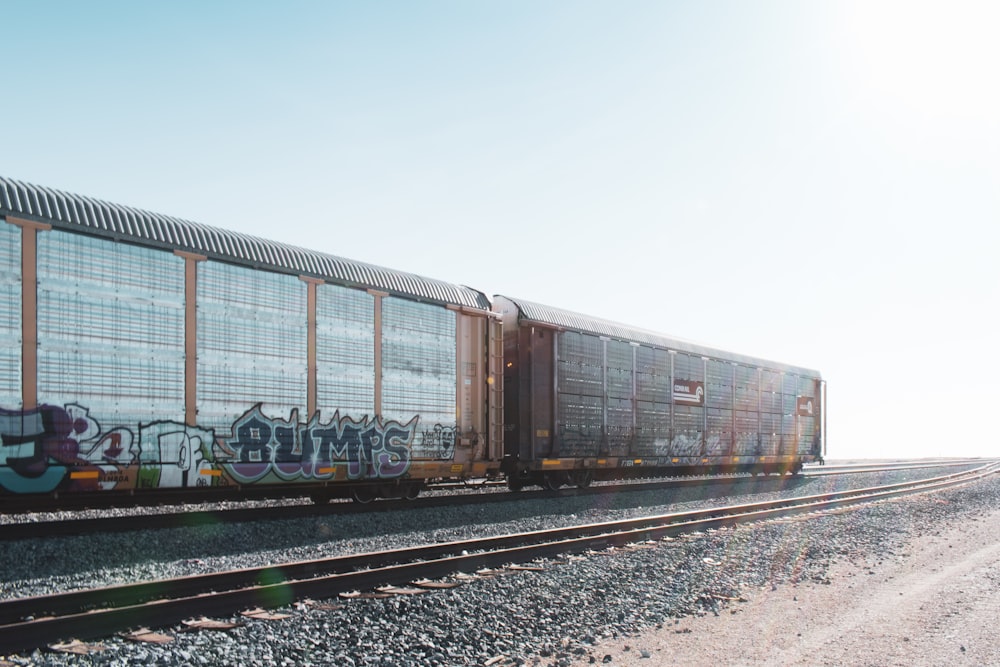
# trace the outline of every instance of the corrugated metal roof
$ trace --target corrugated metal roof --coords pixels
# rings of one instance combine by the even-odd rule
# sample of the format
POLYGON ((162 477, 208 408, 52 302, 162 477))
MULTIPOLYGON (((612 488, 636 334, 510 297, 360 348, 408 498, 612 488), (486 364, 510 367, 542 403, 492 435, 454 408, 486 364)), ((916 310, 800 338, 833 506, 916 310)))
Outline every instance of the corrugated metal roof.
POLYGON ((559 329, 587 333, 625 341, 728 361, 755 367, 764 367, 812 377, 821 377, 818 371, 734 353, 616 322, 510 297, 498 295, 495 299, 495 303, 505 299, 518 310, 518 321, 525 323, 534 323, 559 329))
POLYGON ((49 223, 58 228, 109 237, 141 244, 191 252, 224 261, 299 275, 307 275, 337 283, 374 289, 396 295, 489 311, 490 303, 486 295, 470 288, 287 245, 171 217, 0 177, 0 214, 49 223))

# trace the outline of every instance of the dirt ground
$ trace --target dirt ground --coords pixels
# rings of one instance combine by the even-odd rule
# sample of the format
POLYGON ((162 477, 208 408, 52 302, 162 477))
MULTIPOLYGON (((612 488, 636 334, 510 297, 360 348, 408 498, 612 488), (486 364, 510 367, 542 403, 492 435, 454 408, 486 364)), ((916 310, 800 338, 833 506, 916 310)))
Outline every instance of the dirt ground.
POLYGON ((744 592, 745 602, 735 602, 718 616, 691 617, 642 635, 600 645, 575 665, 604 664, 620 667, 758 665, 843 666, 1000 665, 1000 510, 992 514, 965 521, 937 534, 916 538, 902 557, 885 560, 869 569, 848 563, 838 564, 832 571, 830 584, 808 583, 744 592))

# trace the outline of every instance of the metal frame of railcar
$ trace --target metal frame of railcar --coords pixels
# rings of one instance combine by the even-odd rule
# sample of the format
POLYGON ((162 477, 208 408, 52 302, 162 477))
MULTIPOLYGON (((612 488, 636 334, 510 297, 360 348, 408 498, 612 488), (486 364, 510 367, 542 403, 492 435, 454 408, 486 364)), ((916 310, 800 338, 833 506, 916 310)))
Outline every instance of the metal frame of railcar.
MULTIPOLYGON (((555 487, 565 483, 587 484, 593 478, 628 478, 712 470, 754 472, 796 472, 805 461, 821 460, 825 447, 825 384, 817 371, 724 351, 619 323, 504 296, 495 296, 494 309, 504 318, 507 398, 505 457, 503 468, 515 486, 533 484, 555 487), (560 421, 559 338, 568 333, 585 334, 601 344, 600 432, 590 429, 588 451, 564 447, 565 424, 560 421), (637 453, 637 350, 642 347, 664 351, 669 355, 668 446, 655 453, 637 453), (764 373, 812 385, 807 395, 818 414, 812 418, 810 433, 797 435, 791 442, 784 435, 785 410, 792 409, 791 419, 798 434, 800 409, 797 405, 781 405, 782 417, 767 412, 779 432, 770 437, 777 442, 776 451, 764 451, 761 397, 764 373), (677 453, 675 412, 683 408, 677 398, 678 380, 674 365, 679 355, 701 366, 698 386, 707 393, 701 400, 697 452, 677 453), (616 426, 609 422, 609 344, 627 343, 631 348, 630 424, 618 425, 617 447, 612 441, 616 426), (757 409, 741 413, 756 413, 756 445, 753 452, 738 451, 737 375, 739 366, 756 374, 757 409), (722 451, 708 452, 710 411, 728 412, 729 443, 722 451), (717 375, 730 366, 728 407, 710 408, 710 382, 710 365, 717 375), (809 453, 803 452, 798 439, 809 437, 809 453), (788 451, 790 442, 795 445, 795 451, 788 451)), ((596 377, 591 377, 591 398, 596 398, 596 377)), ((780 401, 788 401, 782 385, 780 401)))
MULTIPOLYGON (((264 272, 270 276, 284 274, 305 305, 302 317, 306 375, 302 405, 308 422, 297 423, 297 407, 289 418, 257 419, 255 427, 294 429, 296 440, 302 428, 320 429, 317 407, 316 293, 327 286, 365 295, 374 312, 374 352, 376 365, 382 358, 382 303, 390 301, 454 313, 455 432, 425 432, 422 437, 443 440, 442 453, 450 446, 455 456, 433 460, 415 460, 404 475, 406 479, 495 475, 501 451, 502 425, 494 416, 502 400, 500 377, 500 325, 485 294, 473 289, 123 206, 0 177, 0 226, 17 231, 8 235, 19 247, 7 285, 9 307, 18 309, 20 324, 9 336, 20 339, 20 357, 0 364, 21 377, 18 388, 0 386, 0 424, 10 442, 24 442, 16 448, 8 448, 0 464, 0 487, 17 492, 109 489, 127 478, 137 485, 142 466, 135 460, 116 467, 104 458, 64 465, 69 472, 53 486, 55 467, 47 465, 49 454, 41 440, 74 437, 75 433, 47 434, 53 421, 68 422, 82 434, 89 417, 76 407, 44 406, 38 402, 38 239, 49 240, 48 234, 67 232, 74 238, 100 239, 113 245, 100 248, 131 247, 174 257, 171 266, 180 266, 182 288, 173 299, 183 302, 183 341, 177 341, 175 357, 183 357, 183 407, 178 415, 165 420, 152 413, 147 424, 135 424, 135 430, 173 421, 179 433, 198 426, 200 398, 198 391, 199 316, 198 285, 203 266, 212 265, 264 272)), ((382 428, 382 367, 375 365, 374 413, 349 418, 341 413, 338 429, 382 428)), ((189 471, 210 486, 218 481, 220 465, 189 471)), ((333 466, 317 484, 328 486, 344 481, 340 466, 333 466)), ((352 486, 364 486, 364 477, 348 478, 352 486)), ((397 322, 410 311, 398 309, 397 322)), ((397 431, 405 431, 409 424, 399 424, 397 431)), ((187 485, 189 474, 184 472, 182 485, 187 485)), ((360 443, 362 451, 375 445, 360 443)), ((66 399, 74 401, 70 387, 66 399)), ((386 447, 387 458, 396 455, 386 447)), ((345 437, 331 432, 329 438, 345 437)))

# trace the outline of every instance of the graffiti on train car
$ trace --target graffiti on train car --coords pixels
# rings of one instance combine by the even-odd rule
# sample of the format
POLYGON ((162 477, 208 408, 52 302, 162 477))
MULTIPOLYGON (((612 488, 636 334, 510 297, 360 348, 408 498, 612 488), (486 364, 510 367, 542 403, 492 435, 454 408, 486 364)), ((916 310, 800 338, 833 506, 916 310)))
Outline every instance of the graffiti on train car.
POLYGON ((141 425, 137 457, 139 464, 136 486, 140 488, 172 488, 200 486, 208 486, 212 477, 209 473, 213 468, 211 451, 215 436, 213 431, 170 421, 160 421, 141 425))
POLYGON ((435 458, 446 460, 451 460, 454 456, 457 437, 457 430, 452 427, 445 427, 439 424, 435 424, 431 429, 423 431, 420 434, 422 439, 420 443, 421 450, 435 458))
POLYGON ((410 467, 412 445, 418 419, 414 417, 406 425, 397 421, 364 418, 359 421, 335 412, 330 422, 322 423, 317 413, 306 423, 298 422, 296 411, 286 420, 265 417, 258 404, 236 421, 232 429, 233 437, 224 440, 233 460, 224 466, 240 483, 254 483, 272 473, 282 480, 309 479, 321 480, 334 478, 335 464, 346 463, 348 480, 401 478, 410 467))
POLYGON ((50 461, 59 461, 68 438, 73 431, 73 425, 65 411, 47 406, 21 411, 11 411, 0 408, 0 485, 13 492, 51 491, 61 482, 66 473, 66 468, 58 465, 50 465, 50 461))
POLYGON ((77 476, 72 485, 78 489, 93 489, 114 487, 120 481, 128 481, 128 473, 120 470, 120 464, 131 460, 135 455, 132 432, 125 427, 104 431, 86 407, 73 403, 63 406, 42 405, 28 410, 7 410, 0 407, 0 487, 16 493, 50 492, 61 484, 71 468, 77 476))
POLYGON ((671 453, 675 456, 699 456, 702 452, 702 438, 700 432, 687 432, 675 434, 672 442, 671 453))
POLYGON ((736 442, 734 448, 734 453, 738 455, 753 455, 757 454, 759 447, 759 442, 758 435, 754 432, 738 432, 736 435, 736 442))
POLYGON ((62 406, 44 405, 24 410, 0 409, 0 489, 16 493, 47 493, 58 489, 78 491, 141 488, 177 488, 199 486, 341 479, 355 480, 400 478, 407 473, 415 456, 449 461, 454 455, 457 435, 455 427, 437 424, 418 431, 419 415, 407 421, 344 417, 338 411, 326 422, 317 413, 303 423, 294 409, 288 419, 267 416, 259 403, 233 422, 228 435, 217 436, 214 430, 167 420, 104 429, 85 406, 73 403, 62 406))

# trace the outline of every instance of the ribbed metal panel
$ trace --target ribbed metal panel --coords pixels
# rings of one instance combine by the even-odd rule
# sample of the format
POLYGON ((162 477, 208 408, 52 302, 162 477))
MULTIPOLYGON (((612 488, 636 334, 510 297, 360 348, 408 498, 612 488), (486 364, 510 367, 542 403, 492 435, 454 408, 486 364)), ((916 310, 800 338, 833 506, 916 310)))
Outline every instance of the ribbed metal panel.
POLYGON ((0 407, 11 409, 18 409, 22 406, 20 381, 21 375, 21 282, 20 271, 21 237, 19 228, 0 222, 0 407))
POLYGON ((110 243, 91 237, 55 231, 38 235, 38 402, 56 405, 78 403, 111 424, 136 424, 149 421, 154 413, 158 419, 181 421, 184 416, 184 260, 169 253, 133 245, 110 243))
POLYGON ((306 293, 301 282, 292 276, 251 270, 244 267, 209 261, 199 266, 198 294, 197 387, 199 425, 225 432, 249 407, 268 397, 262 408, 268 415, 289 415, 307 404, 307 314, 306 293))
MULTIPOLYGON (((456 404, 457 386, 456 313, 447 309, 401 299, 387 298, 382 301, 382 388, 383 394, 382 417, 407 423, 419 415, 418 428, 422 433, 453 432, 457 425, 456 404)), ((449 458, 454 454, 451 448, 442 449, 438 438, 429 438, 413 444, 412 457, 426 459, 449 458)))
POLYGON ((720 350, 612 321, 591 317, 561 309, 509 297, 500 297, 510 302, 518 309, 518 320, 524 322, 533 322, 561 329, 590 333, 620 340, 634 342, 701 356, 739 362, 747 365, 765 367, 819 378, 821 373, 816 371, 720 350))
POLYGON ((226 262, 298 275, 309 275, 340 284, 370 288, 401 296, 485 310, 490 308, 489 299, 481 292, 465 287, 265 240, 243 234, 216 229, 195 223, 0 177, 0 216, 7 215, 49 223, 56 227, 149 245, 193 252, 226 262))

